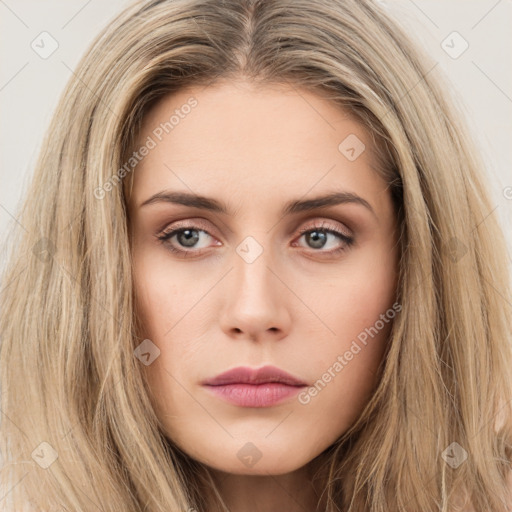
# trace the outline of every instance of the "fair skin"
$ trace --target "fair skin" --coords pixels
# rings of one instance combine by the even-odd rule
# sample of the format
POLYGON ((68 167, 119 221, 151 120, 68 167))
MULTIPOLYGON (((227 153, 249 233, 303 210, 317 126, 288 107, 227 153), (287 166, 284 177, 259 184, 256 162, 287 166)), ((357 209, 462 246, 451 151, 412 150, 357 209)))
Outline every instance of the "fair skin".
POLYGON ((193 87, 165 97, 146 114, 136 148, 142 145, 155 129, 193 96, 199 103, 140 161, 134 173, 133 192, 128 204, 137 306, 144 334, 161 352, 145 369, 156 412, 168 437, 182 450, 211 469, 231 512, 313 510, 319 495, 311 483, 313 461, 355 422, 375 387, 391 325, 387 322, 350 361, 345 358, 342 371, 333 372, 333 364, 348 351, 358 335, 375 324, 395 301, 398 258, 396 221, 388 188, 372 167, 376 165, 371 138, 360 124, 332 102, 314 94, 285 86, 255 87, 246 82, 222 82, 206 88, 193 87), (277 404, 263 407, 244 407, 224 400, 202 385, 202 381, 238 366, 258 368, 271 364, 303 380, 310 388, 331 368, 331 380, 308 401, 294 395, 277 404), (225 204, 227 213, 163 201, 143 202, 163 190, 204 196, 225 204), (363 198, 367 205, 354 201, 283 213, 284 204, 320 197, 334 192, 346 191, 363 198), (352 133, 367 147, 353 162, 337 148, 352 133), (192 231, 175 235, 163 243, 156 237, 179 227, 192 231), (351 243, 322 229, 337 231, 353 239, 351 243), (187 252, 186 256, 169 251, 169 247, 187 252), (248 249, 254 260, 242 257, 248 249), (253 245, 241 244, 249 236, 253 245))

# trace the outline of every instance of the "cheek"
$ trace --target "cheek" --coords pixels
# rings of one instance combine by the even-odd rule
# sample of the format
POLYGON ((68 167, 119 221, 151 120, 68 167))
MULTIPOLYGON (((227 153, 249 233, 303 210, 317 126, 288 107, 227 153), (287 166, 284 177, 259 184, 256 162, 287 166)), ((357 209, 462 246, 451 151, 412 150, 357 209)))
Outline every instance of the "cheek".
POLYGON ((331 328, 332 336, 319 338, 309 358, 314 384, 302 394, 301 403, 319 415, 328 410, 339 412, 331 415, 323 414, 325 419, 331 426, 333 435, 349 425, 361 411, 378 380, 379 369, 387 346, 393 321, 401 307, 394 302, 396 287, 396 254, 390 250, 361 252, 340 272, 331 279, 328 292, 316 294, 318 310, 324 312, 322 319, 331 328))
POLYGON ((159 339, 164 341, 175 333, 180 322, 184 320, 189 312, 194 308, 208 289, 209 283, 201 280, 194 280, 190 273, 180 272, 179 268, 170 268, 165 256, 160 254, 156 255, 149 251, 140 251, 134 262, 134 284, 137 294, 137 310, 144 329, 143 335, 149 338, 159 339))
POLYGON ((207 293, 218 280, 216 276, 211 274, 202 278, 174 269, 169 269, 169 263, 160 256, 156 257, 152 254, 145 254, 142 250, 134 260, 134 284, 136 291, 136 301, 137 315, 140 320, 142 331, 139 335, 143 339, 149 339, 160 352, 152 363, 142 368, 146 375, 154 400, 155 408, 162 414, 172 410, 180 404, 176 397, 180 395, 180 386, 193 375, 194 365, 201 361, 211 359, 211 352, 204 353, 207 346, 200 332, 204 323, 213 322, 217 315, 208 313, 213 309, 209 305, 207 293))
MULTIPOLYGON (((331 330, 332 337, 343 344, 358 336, 362 332, 374 325, 381 315, 385 313, 392 306, 396 293, 397 274, 396 261, 396 253, 385 246, 374 245, 370 248, 356 252, 346 259, 344 263, 330 272, 327 278, 316 288, 311 288, 311 277, 298 281, 304 283, 301 293, 312 301, 314 298, 314 306, 331 330)), ((383 325, 379 322, 378 330, 385 330, 383 325)))
POLYGON ((310 381, 311 385, 298 396, 298 401, 303 409, 304 425, 318 430, 318 420, 322 423, 322 435, 317 442, 331 444, 356 421, 377 386, 384 355, 388 342, 393 320, 397 313, 390 303, 382 304, 380 300, 358 302, 354 296, 354 301, 345 304, 346 308, 338 310, 337 322, 331 317, 330 322, 337 334, 335 339, 317 344, 308 357, 312 377, 310 381))

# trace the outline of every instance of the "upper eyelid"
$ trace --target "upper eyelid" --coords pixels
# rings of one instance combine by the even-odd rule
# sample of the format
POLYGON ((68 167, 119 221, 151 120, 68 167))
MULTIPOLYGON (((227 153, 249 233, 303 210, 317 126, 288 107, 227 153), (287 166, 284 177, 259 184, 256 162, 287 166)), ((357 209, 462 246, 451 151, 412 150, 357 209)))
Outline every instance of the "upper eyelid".
POLYGON ((323 219, 320 225, 307 225, 307 224, 299 229, 299 233, 303 233, 312 230, 316 229, 329 231, 339 233, 347 237, 352 237, 351 231, 348 227, 344 226, 345 229, 341 228, 335 228, 328 222, 334 222, 338 225, 343 225, 343 223, 336 221, 331 221, 323 219))
MULTIPOLYGON (((166 223, 163 228, 159 229, 157 234, 159 234, 176 229, 180 229, 180 225, 182 224, 184 228, 189 227, 199 228, 209 233, 210 229, 206 226, 212 223, 201 218, 186 218, 176 220, 170 223, 166 223)), ((321 223, 321 225, 313 225, 312 228, 322 228, 326 227, 325 224, 332 223, 339 225, 343 225, 348 231, 352 231, 345 223, 339 220, 322 218, 317 217, 304 219, 299 222, 303 225, 310 223, 314 224, 321 223)), ((234 233, 232 229, 228 229, 230 233, 234 233)), ((293 230, 297 231, 298 227, 293 230)), ((310 229, 308 228, 300 228, 303 229, 310 229)))

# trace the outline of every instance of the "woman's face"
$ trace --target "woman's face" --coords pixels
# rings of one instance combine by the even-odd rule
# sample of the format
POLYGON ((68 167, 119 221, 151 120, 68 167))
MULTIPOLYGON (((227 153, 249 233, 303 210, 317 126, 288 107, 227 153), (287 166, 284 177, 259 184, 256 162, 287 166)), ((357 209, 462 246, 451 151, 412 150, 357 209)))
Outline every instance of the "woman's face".
POLYGON ((155 409, 168 437, 190 456, 218 470, 240 474, 283 474, 304 466, 333 443, 358 418, 374 387, 396 307, 394 303, 398 254, 396 226, 389 189, 371 166, 376 164, 371 139, 363 128, 335 104, 305 91, 286 87, 254 87, 240 81, 203 88, 195 87, 165 97, 146 115, 137 145, 138 159, 129 207, 137 304, 145 340, 136 351, 148 379, 155 409), (214 379, 222 373, 242 367, 241 371, 225 379, 214 379), (276 369, 289 374, 293 379, 284 378, 276 369), (272 366, 260 374, 250 371, 272 366))

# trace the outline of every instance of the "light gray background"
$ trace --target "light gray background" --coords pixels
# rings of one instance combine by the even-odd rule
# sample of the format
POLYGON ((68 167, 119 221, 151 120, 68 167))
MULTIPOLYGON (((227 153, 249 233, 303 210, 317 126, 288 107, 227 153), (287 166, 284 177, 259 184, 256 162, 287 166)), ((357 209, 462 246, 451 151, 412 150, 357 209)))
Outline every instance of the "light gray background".
MULTIPOLYGON (((63 88, 86 47, 102 27, 127 4, 127 0, 0 0, 0 238, 0 271, 5 257, 3 249, 9 243, 7 230, 16 220, 19 202, 31 177, 44 132, 63 88), (42 58, 32 49, 31 43, 40 41, 42 31, 48 32, 58 43, 58 48, 48 58, 42 58)), ((384 0, 380 1, 423 46, 448 77, 447 94, 452 95, 463 109, 475 139, 488 165, 487 172, 495 209, 508 239, 510 259, 512 243, 512 66, 512 49, 510 31, 512 24, 512 0, 384 0), (453 58, 463 47, 465 39, 470 46, 459 57, 453 58), (445 51, 447 44, 451 47, 452 57, 445 51), (452 35, 455 30, 463 39, 452 35)))

